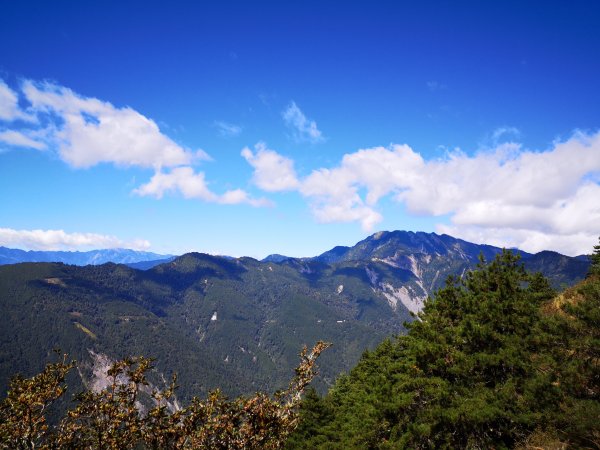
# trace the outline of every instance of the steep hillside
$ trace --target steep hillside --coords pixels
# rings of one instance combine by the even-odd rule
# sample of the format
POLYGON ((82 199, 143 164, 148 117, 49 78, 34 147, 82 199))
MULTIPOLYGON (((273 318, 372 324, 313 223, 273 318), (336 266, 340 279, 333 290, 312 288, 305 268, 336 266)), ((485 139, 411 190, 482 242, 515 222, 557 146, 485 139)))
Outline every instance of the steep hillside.
POLYGON ((261 389, 273 391, 289 379, 300 349, 321 339, 335 344, 322 358, 320 385, 323 390, 341 373, 353 365, 365 348, 371 348, 389 334, 402 332, 402 323, 410 318, 405 308, 391 308, 387 300, 365 283, 365 270, 349 267, 315 267, 308 271, 303 267, 262 263, 249 258, 235 260, 199 254, 188 254, 144 272, 113 264, 81 267, 42 263, 0 266, 0 363, 1 389, 5 390, 8 377, 18 371, 31 375, 41 369, 56 346, 79 360, 90 362, 90 377, 95 353, 112 359, 139 354, 157 357, 157 370, 167 378, 173 371, 179 374, 180 394, 184 399, 217 387, 232 395, 261 389))

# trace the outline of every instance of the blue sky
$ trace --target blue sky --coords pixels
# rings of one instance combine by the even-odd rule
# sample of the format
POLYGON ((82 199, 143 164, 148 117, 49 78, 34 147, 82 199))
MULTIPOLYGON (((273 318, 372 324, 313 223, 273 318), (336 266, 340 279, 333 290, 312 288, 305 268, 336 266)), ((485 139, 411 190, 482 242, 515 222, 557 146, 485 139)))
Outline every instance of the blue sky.
POLYGON ((213 2, 36 2, 26 1, 1 3, 0 9, 0 245, 29 249, 84 249, 121 246, 171 253, 195 251, 259 257, 275 252, 298 256, 312 256, 337 245, 351 245, 376 231, 398 229, 444 232, 473 241, 533 250, 552 249, 568 254, 588 253, 600 234, 600 35, 598 2, 213 2))

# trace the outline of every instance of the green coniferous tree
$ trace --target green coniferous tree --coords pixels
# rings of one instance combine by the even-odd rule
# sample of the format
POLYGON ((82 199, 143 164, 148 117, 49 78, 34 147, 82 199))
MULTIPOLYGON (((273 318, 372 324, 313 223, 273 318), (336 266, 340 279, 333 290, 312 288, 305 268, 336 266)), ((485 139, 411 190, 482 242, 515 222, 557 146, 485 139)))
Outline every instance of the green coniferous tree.
POLYGON ((445 287, 426 303, 417 320, 408 325, 408 334, 384 343, 377 349, 364 355, 358 365, 348 376, 341 379, 323 401, 332 410, 332 416, 326 424, 312 430, 303 430, 307 440, 296 448, 316 448, 324 437, 330 438, 323 448, 512 448, 545 421, 545 412, 552 409, 561 401, 554 372, 543 370, 548 361, 534 357, 547 346, 547 339, 540 325, 542 321, 540 306, 554 297, 554 292, 543 277, 526 273, 517 256, 506 250, 488 265, 482 260, 477 269, 462 278, 450 278, 445 287))
POLYGON ((591 265, 589 270, 589 274, 592 275, 600 275, 600 237, 599 239, 599 244, 594 246, 594 250, 592 254, 590 256, 591 265))

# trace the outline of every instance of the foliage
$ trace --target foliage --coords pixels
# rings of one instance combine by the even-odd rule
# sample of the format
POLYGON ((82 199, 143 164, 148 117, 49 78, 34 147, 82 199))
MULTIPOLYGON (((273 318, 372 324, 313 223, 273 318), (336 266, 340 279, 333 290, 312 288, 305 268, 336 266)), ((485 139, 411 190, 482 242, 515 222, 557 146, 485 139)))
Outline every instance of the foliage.
POLYGON ((596 275, 600 276, 600 237, 599 240, 599 244, 594 246, 594 250, 592 254, 590 256, 591 265, 589 269, 589 274, 592 275, 596 275))
MULTIPOLYGON (((174 372, 178 374, 177 398, 188 404, 194 395, 205 396, 217 387, 229 397, 261 391, 273 392, 286 386, 296 363, 297 350, 307 343, 323 340, 337 344, 322 356, 321 376, 313 383, 322 393, 333 383, 336 376, 356 364, 364 348, 373 348, 390 333, 399 333, 409 313, 391 311, 386 300, 377 296, 366 283, 344 275, 332 276, 329 267, 324 273, 305 275, 295 267, 281 266, 244 259, 240 261, 195 254, 182 257, 171 263, 143 272, 112 264, 100 266, 80 267, 44 263, 0 266, 0 392, 6 392, 10 376, 17 372, 30 376, 42 371, 54 348, 60 348, 78 361, 84 377, 92 378, 90 350, 117 360, 134 354, 155 357, 156 372, 169 380, 174 372), (336 289, 341 283, 348 287, 343 295, 338 295, 336 289), (216 311, 218 320, 210 320, 216 311)), ((68 384, 75 391, 85 388, 75 379, 68 384)), ((155 386, 161 379, 151 372, 150 380, 155 386)))
POLYGON ((67 413, 56 427, 48 427, 44 413, 48 405, 64 393, 65 388, 62 384, 67 373, 74 367, 74 363, 49 364, 42 373, 29 379, 14 377, 7 397, 0 406, 0 448, 13 449, 31 449, 35 448, 54 449, 72 448, 83 449, 174 449, 197 448, 226 449, 279 449, 298 422, 298 409, 302 394, 316 374, 315 359, 330 345, 319 341, 310 352, 305 347, 301 353, 301 362, 287 389, 270 396, 263 393, 229 400, 218 390, 210 393, 206 399, 194 398, 188 407, 171 412, 168 406, 176 387, 176 378, 164 392, 152 391, 153 405, 148 412, 141 411, 139 396, 149 384, 146 375, 151 367, 151 360, 143 357, 125 359, 114 364, 108 372, 112 383, 100 392, 86 391, 77 396, 77 405, 67 413))
POLYGON ((547 324, 549 333, 552 337, 552 355, 556 363, 557 381, 563 393, 560 406, 555 413, 552 419, 563 438, 577 448, 600 448, 600 274, 592 274, 584 282, 573 288, 569 289, 556 299, 551 306, 555 311, 549 317, 547 324))
POLYGON ((555 448, 563 448, 568 444, 578 448, 600 448, 600 365, 600 279, 592 278, 566 292, 557 303, 556 296, 545 278, 538 274, 527 274, 517 256, 505 251, 488 265, 481 261, 477 269, 460 279, 450 277, 446 286, 427 302, 418 320, 408 325, 409 334, 384 342, 372 352, 365 352, 358 365, 346 376, 340 378, 325 398, 312 398, 304 404, 301 414, 303 421, 288 443, 288 449, 321 448, 334 449, 357 448, 524 448, 536 442, 547 442, 555 448))
POLYGON ((41 441, 48 432, 48 426, 46 416, 48 408, 53 402, 64 394, 66 388, 63 384, 66 375, 73 367, 73 363, 68 363, 64 361, 47 365, 41 373, 33 377, 26 379, 18 375, 11 380, 10 387, 7 396, 0 405, 0 447, 10 449, 32 449, 38 447, 37 443, 41 441))

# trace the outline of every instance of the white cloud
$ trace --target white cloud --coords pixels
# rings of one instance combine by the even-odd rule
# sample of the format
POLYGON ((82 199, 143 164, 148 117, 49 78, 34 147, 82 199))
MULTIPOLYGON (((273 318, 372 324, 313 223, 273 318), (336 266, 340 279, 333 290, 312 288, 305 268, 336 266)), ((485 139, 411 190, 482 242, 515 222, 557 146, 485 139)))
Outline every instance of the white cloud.
POLYGON ((202 149, 197 149, 193 154, 193 160, 198 161, 213 161, 213 159, 207 152, 202 149))
POLYGON ((436 231, 454 236, 471 242, 491 245, 508 248, 518 248, 531 253, 535 253, 544 250, 553 250, 563 254, 574 256, 582 254, 589 254, 598 239, 598 234, 575 233, 566 235, 544 232, 528 229, 496 228, 484 228, 473 226, 464 226, 458 227, 450 225, 438 225, 436 231))
POLYGON ((195 151, 181 146, 162 133, 155 122, 129 107, 115 107, 111 103, 92 98, 81 96, 69 89, 52 83, 27 80, 22 83, 21 90, 24 97, 30 104, 26 112, 19 108, 16 94, 0 79, 0 119, 13 120, 18 118, 27 119, 36 123, 4 131, 2 135, 3 141, 12 145, 39 148, 55 148, 62 160, 76 168, 86 168, 102 163, 110 163, 122 167, 134 166, 157 169, 190 164, 198 160, 211 160, 210 156, 201 149, 195 151))
POLYGON ((316 170, 303 180, 300 192, 310 199, 311 207, 316 218, 321 222, 344 221, 359 221, 364 230, 371 231, 384 217, 376 210, 376 206, 381 197, 402 188, 402 184, 410 181, 424 164, 422 158, 407 146, 395 145, 389 149, 382 147, 361 150, 344 156, 340 165, 332 169, 322 169, 316 170), (361 189, 366 191, 364 199, 360 194, 361 189))
MULTIPOLYGON (((16 129, 0 131, 0 141, 10 145, 40 149, 49 148, 55 150, 63 161, 75 168, 87 168, 102 163, 107 163, 122 167, 134 166, 154 169, 154 175, 149 182, 134 190, 138 195, 160 198, 167 192, 180 192, 185 198, 196 199, 223 204, 249 204, 255 206, 268 206, 270 202, 264 199, 255 199, 243 190, 235 189, 220 195, 214 193, 208 188, 204 173, 195 173, 192 164, 199 161, 211 161, 211 157, 202 149, 193 150, 179 145, 162 133, 155 122, 129 107, 115 107, 111 103, 80 95, 67 88, 52 83, 27 80, 21 84, 22 94, 29 103, 28 112, 35 115, 37 123, 16 129)), ((19 117, 26 114, 18 108, 16 95, 0 79, 0 97, 8 98, 0 112, 11 117, 19 117)), ((222 122, 215 122, 222 132, 231 135, 241 132, 240 127, 222 122)))
POLYGON ((323 137, 321 132, 317 127, 315 120, 309 120, 295 103, 293 100, 282 113, 282 116, 286 125, 293 131, 293 137, 299 141, 307 141, 313 143, 317 143, 323 141, 323 137))
POLYGON ((215 121, 213 124, 217 129, 219 133, 222 137, 231 137, 238 136, 242 131, 242 127, 237 125, 221 121, 215 121))
MULTIPOLYGON (((555 142, 549 150, 538 152, 524 149, 518 144, 510 143, 470 156, 459 151, 450 152, 445 158, 427 161, 407 145, 395 145, 365 149, 345 155, 338 167, 317 169, 306 177, 297 180, 299 192, 308 199, 314 215, 321 222, 358 221, 365 230, 371 230, 383 218, 376 208, 381 197, 388 196, 405 205, 408 212, 416 215, 449 216, 452 225, 441 225, 438 229, 466 239, 519 247, 527 251, 537 251, 543 248, 556 249, 571 255, 583 253, 590 250, 600 232, 600 133, 588 134, 579 132, 566 141, 555 142)), ((252 163, 252 158, 248 161, 255 166, 255 178, 261 179, 261 167, 252 163)), ((272 151, 271 160, 277 160, 277 154, 272 151)), ((247 151, 245 157, 253 155, 247 151)))
POLYGON ((18 104, 18 95, 12 90, 9 87, 4 81, 0 79, 0 120, 5 121, 25 120, 29 122, 34 120, 34 117, 21 110, 18 104))
POLYGON ((375 225, 379 223, 383 218, 381 214, 369 206, 365 206, 358 196, 353 196, 350 198, 343 197, 336 203, 322 197, 318 197, 311 200, 311 207, 315 218, 322 223, 345 222, 359 222, 365 231, 372 231, 375 225))
POLYGON ((36 140, 28 136, 21 132, 12 130, 0 132, 0 142, 13 146, 31 148, 39 150, 43 150, 47 148, 46 144, 42 141, 36 140))
POLYGON ((141 186, 134 191, 137 195, 144 196, 151 196, 159 199, 163 197, 165 193, 174 193, 179 192, 185 199, 197 199, 212 203, 229 204, 238 204, 243 203, 258 207, 261 206, 270 206, 270 201, 263 199, 253 199, 244 191, 238 189, 228 191, 221 195, 216 194, 209 189, 203 172, 195 173, 192 167, 177 167, 168 172, 157 171, 148 183, 141 186))
POLYGON ((7 228, 0 228, 0 245, 20 248, 28 250, 85 250, 111 248, 126 248, 138 250, 147 250, 151 245, 148 241, 139 239, 132 241, 123 241, 113 236, 90 233, 68 233, 62 230, 18 230, 7 228))
POLYGON ((242 150, 241 154, 254 169, 253 181, 257 186, 266 191, 271 192, 290 190, 298 188, 299 184, 296 175, 293 161, 266 147, 266 144, 259 142, 255 147, 254 154, 247 146, 242 150))
MULTIPOLYGON (((485 217, 502 207, 510 207, 512 212, 522 207, 536 207, 547 209, 559 204, 568 203, 585 181, 586 176, 600 173, 600 133, 591 136, 579 134, 564 142, 556 142, 551 149, 543 152, 524 151, 516 144, 506 144, 490 152, 482 152, 472 157, 456 152, 446 159, 426 163, 424 172, 419 174, 412 183, 401 183, 406 190, 398 196, 412 212, 437 215, 455 213, 457 222, 486 221, 485 217)), ((519 220, 509 218, 503 220, 519 220)))
POLYGON ((70 89, 46 82, 40 83, 24 81, 22 90, 26 98, 31 104, 31 110, 39 114, 47 114, 56 120, 56 130, 48 137, 56 147, 62 159, 70 165, 77 168, 86 168, 101 163, 110 163, 120 166, 135 166, 153 168, 169 167, 191 163, 195 157, 194 152, 180 146, 162 133, 155 122, 129 107, 118 108, 107 102, 78 95, 70 89))

